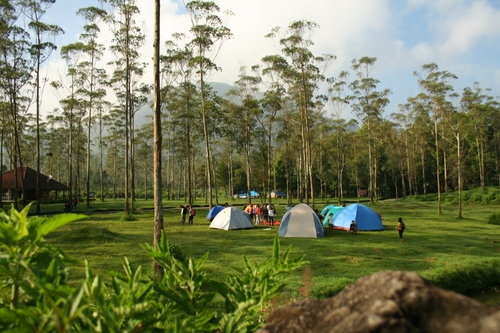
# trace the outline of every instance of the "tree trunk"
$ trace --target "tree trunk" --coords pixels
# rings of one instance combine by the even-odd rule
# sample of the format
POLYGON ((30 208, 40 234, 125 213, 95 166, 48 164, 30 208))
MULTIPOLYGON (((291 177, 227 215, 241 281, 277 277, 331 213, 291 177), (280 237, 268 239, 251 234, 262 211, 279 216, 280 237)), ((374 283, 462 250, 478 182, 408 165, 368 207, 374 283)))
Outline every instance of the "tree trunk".
POLYGON ((434 123, 435 144, 436 160, 436 171, 438 198, 438 214, 440 215, 442 214, 441 203, 441 194, 440 173, 440 166, 439 155, 438 134, 438 130, 437 121, 435 118, 434 123))
MULTIPOLYGON (((161 89, 160 84, 160 0, 155 0, 155 27, 154 50, 154 128, 153 159, 154 189, 154 225, 153 246, 157 249, 161 238, 164 226, 163 225, 163 212, 161 186, 162 181, 161 176, 161 158, 162 144, 161 121, 161 97, 160 93, 161 89)), ((153 266, 154 275, 158 280, 162 275, 162 270, 160 265, 154 261, 153 266)))

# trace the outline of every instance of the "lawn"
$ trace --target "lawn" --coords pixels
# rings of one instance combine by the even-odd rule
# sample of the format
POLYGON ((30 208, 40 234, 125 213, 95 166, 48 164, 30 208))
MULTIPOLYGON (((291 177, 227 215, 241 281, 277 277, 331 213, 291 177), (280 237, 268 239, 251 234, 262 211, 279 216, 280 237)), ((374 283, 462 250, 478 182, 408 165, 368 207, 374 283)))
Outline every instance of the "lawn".
MULTIPOLYGON (((324 239, 281 238, 282 247, 291 246, 293 256, 303 256, 308 261, 313 283, 319 289, 338 284, 342 286, 359 277, 381 270, 398 270, 415 271, 425 276, 445 267, 458 267, 462 265, 491 259, 500 261, 500 226, 486 223, 491 213, 500 211, 500 205, 469 205, 464 208, 464 218, 457 218, 456 205, 444 204, 442 215, 438 215, 435 202, 402 200, 381 202, 370 206, 382 216, 385 230, 374 232, 361 232, 354 236, 345 231, 327 230, 324 239), (403 218, 407 226, 404 242, 400 242, 395 227, 398 216, 403 218)), ((93 210, 101 208, 108 211, 88 212, 88 218, 60 228, 48 238, 50 242, 64 250, 71 258, 80 260, 87 259, 97 271, 120 270, 124 255, 134 265, 142 265, 149 270, 151 262, 141 247, 142 243, 151 243, 153 226, 152 210, 144 208, 152 206, 152 201, 138 200, 135 206, 139 208, 135 213, 136 221, 121 221, 123 213, 108 210, 123 207, 123 202, 107 201, 104 206, 98 202, 93 203, 93 210)), ((243 255, 254 261, 268 260, 271 256, 272 241, 279 227, 260 227, 250 230, 226 231, 208 229, 209 223, 205 218, 209 208, 198 207, 194 226, 180 225, 180 210, 176 208, 182 202, 165 202, 165 231, 170 241, 178 244, 186 255, 198 258, 208 251, 210 253, 205 265, 209 273, 221 278, 227 274, 241 269, 243 255)), ((303 270, 288 277, 291 287, 297 287, 301 282, 303 270)), ((72 280, 77 281, 83 276, 83 265, 77 265, 73 270, 72 280)), ((278 221, 285 211, 285 204, 277 204, 278 221)), ((326 201, 317 208, 324 208, 326 201)))

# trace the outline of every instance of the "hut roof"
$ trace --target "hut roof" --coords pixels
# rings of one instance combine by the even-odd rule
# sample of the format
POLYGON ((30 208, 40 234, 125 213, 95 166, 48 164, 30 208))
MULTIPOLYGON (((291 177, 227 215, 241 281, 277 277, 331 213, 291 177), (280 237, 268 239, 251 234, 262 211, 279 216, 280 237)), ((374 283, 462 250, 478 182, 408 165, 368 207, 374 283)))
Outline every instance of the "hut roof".
MULTIPOLYGON (((16 169, 5 172, 1 175, 1 188, 6 189, 21 189, 24 187, 25 190, 35 190, 36 188, 37 171, 29 167, 23 166, 16 169), (17 174, 17 184, 15 184, 15 171, 17 174)), ((39 172, 39 189, 43 191, 56 190, 69 190, 69 187, 39 172)))

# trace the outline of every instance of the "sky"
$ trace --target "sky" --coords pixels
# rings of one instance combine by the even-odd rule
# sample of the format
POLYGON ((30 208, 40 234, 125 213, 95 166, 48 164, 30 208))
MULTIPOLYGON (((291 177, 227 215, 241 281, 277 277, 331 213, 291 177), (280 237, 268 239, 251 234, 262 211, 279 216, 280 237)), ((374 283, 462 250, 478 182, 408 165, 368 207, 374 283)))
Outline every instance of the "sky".
MULTIPOLYGON (((379 89, 391 89, 390 103, 384 114, 389 115, 398 110, 398 105, 405 103, 408 97, 414 96, 420 92, 414 72, 426 63, 436 63, 440 70, 447 70, 459 77, 453 84, 459 94, 464 87, 470 87, 479 82, 480 87, 491 89, 490 95, 500 96, 500 0, 268 0, 215 0, 221 9, 220 16, 234 36, 224 43, 215 61, 223 70, 211 74, 209 80, 231 84, 236 81, 242 65, 248 68, 259 63, 264 56, 280 53, 277 41, 264 38, 275 26, 285 28, 294 20, 309 20, 320 25, 310 36, 315 45, 310 48, 315 55, 332 54, 336 56, 325 72, 325 76, 334 76, 343 70, 350 70, 351 60, 365 56, 376 57, 377 61, 371 75, 380 81, 379 89)), ((57 0, 45 15, 46 21, 60 25, 66 32, 55 40, 61 46, 77 41, 84 22, 75 14, 79 8, 100 4, 94 0, 57 0)), ((181 0, 162 0, 162 19, 161 40, 168 40, 174 32, 189 32, 190 21, 181 0)), ((141 13, 136 21, 147 37, 141 50, 142 60, 148 64, 144 77, 145 82, 153 82, 152 64, 153 44, 152 36, 154 21, 153 0, 136 0, 141 13)), ((55 51, 43 68, 49 80, 64 79, 65 67, 64 61, 60 59, 59 52, 55 51)), ((62 96, 49 87, 45 87, 42 107, 46 112, 58 107, 58 101, 62 96)), ((111 33, 104 30, 100 41, 105 45, 111 45, 111 33)), ((115 56, 108 51, 103 61, 110 60, 115 56)), ((353 117, 346 111, 345 118, 353 117)))

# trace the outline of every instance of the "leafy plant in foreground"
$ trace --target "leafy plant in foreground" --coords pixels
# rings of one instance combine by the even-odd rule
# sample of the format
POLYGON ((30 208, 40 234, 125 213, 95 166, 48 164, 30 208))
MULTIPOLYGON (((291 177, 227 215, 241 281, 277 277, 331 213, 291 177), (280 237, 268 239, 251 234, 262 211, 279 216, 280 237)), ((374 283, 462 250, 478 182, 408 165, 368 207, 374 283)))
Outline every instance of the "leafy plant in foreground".
POLYGON ((305 263, 301 258, 290 259, 290 247, 281 254, 278 236, 274 240, 272 260, 259 264, 251 262, 245 257, 242 272, 227 277, 223 282, 211 279, 203 269, 207 254, 198 259, 186 258, 178 246, 169 243, 163 234, 157 249, 147 244, 143 247, 161 267, 164 274, 162 278, 156 280, 144 272, 141 266, 134 268, 124 257, 123 272, 109 272, 107 276, 102 277, 93 273, 88 263, 86 263, 86 278, 79 287, 70 286, 67 281, 69 261, 61 251, 48 245, 43 237, 62 225, 80 219, 82 215, 66 214, 50 217, 27 217, 29 206, 19 213, 12 208, 10 214, 0 213, 0 331, 60 332, 77 331, 110 332, 139 331, 186 332, 246 332, 256 330, 261 324, 262 313, 266 305, 284 289, 283 275, 300 267, 305 263))

